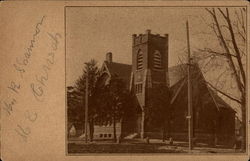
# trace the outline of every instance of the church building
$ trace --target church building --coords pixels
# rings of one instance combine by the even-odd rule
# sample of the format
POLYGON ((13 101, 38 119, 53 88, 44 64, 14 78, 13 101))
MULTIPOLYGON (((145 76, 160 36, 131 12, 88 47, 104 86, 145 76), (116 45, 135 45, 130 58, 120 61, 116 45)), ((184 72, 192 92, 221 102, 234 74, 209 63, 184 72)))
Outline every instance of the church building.
MULTIPOLYGON (((108 84, 111 77, 115 75, 123 79, 128 89, 134 94, 136 103, 135 106, 137 112, 133 118, 129 118, 121 123, 121 129, 125 133, 124 137, 128 135, 135 134, 135 136, 142 138, 148 137, 153 138, 161 138, 161 129, 154 131, 146 124, 146 116, 145 110, 153 104, 149 101, 154 94, 151 90, 159 86, 165 86, 169 89, 170 103, 167 108, 171 109, 171 111, 166 117, 172 118, 167 127, 168 135, 177 140, 188 140, 188 127, 187 112, 188 108, 187 89, 187 65, 183 64, 172 67, 168 66, 169 41, 167 33, 163 36, 156 34, 152 34, 150 30, 146 30, 145 34, 132 35, 132 65, 119 63, 113 61, 113 56, 111 52, 106 54, 106 59, 103 63, 101 70, 101 77, 103 85, 108 84)), ((205 142, 209 141, 218 144, 226 144, 228 140, 235 138, 235 111, 209 87, 204 83, 205 79, 200 69, 198 64, 194 64, 191 68, 192 92, 194 131, 194 138, 198 141, 205 142)))

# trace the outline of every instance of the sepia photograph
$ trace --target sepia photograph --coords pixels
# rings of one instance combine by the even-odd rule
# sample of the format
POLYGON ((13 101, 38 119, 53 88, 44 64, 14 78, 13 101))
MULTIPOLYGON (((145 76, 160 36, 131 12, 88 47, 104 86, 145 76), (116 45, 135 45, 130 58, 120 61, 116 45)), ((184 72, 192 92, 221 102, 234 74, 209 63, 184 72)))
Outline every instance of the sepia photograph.
POLYGON ((247 65, 247 6, 224 7, 210 6, 171 7, 167 6, 65 6, 65 59, 66 80, 65 84, 66 102, 66 155, 80 155, 97 153, 104 154, 147 154, 158 153, 211 154, 245 154, 247 149, 247 101, 246 97, 247 65))

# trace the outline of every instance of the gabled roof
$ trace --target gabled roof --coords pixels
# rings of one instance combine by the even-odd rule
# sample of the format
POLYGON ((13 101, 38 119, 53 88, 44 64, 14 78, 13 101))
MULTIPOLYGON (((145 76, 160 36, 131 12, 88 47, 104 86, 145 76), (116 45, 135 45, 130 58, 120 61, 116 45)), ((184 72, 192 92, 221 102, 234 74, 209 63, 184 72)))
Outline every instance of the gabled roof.
POLYGON ((171 87, 180 81, 180 80, 184 78, 187 73, 187 65, 185 64, 182 64, 174 66, 168 68, 169 82, 170 87, 171 87))
POLYGON ((224 101, 220 96, 218 96, 216 92, 208 86, 207 87, 209 91, 210 89, 211 93, 211 94, 214 98, 217 104, 218 108, 225 108, 233 110, 235 113, 236 111, 235 110, 231 108, 231 106, 224 101))
MULTIPOLYGON (((179 94, 181 90, 186 89, 187 83, 184 83, 188 80, 186 79, 187 75, 187 64, 180 64, 180 65, 169 67, 168 71, 170 88, 171 89, 173 93, 171 103, 175 101, 179 94)), ((132 65, 124 64, 121 63, 104 61, 103 67, 103 71, 107 72, 111 76, 117 75, 118 76, 125 81, 125 82, 128 88, 129 86, 131 73, 132 69, 132 65)), ((213 101, 218 109, 223 108, 227 108, 233 110, 230 105, 227 104, 222 98, 218 96, 216 92, 209 87, 205 82, 204 77, 198 65, 194 65, 192 68, 193 75, 196 76, 200 74, 199 78, 201 82, 203 82, 206 87, 204 92, 206 92, 210 97, 205 99, 208 101, 213 101)))
MULTIPOLYGON (((171 101, 172 104, 175 101, 179 94, 181 90, 187 89, 187 83, 185 83, 187 80, 187 64, 183 64, 179 65, 172 67, 169 68, 169 74, 170 88, 173 93, 171 101)), ((235 112, 231 107, 231 106, 226 103, 222 98, 218 96, 216 92, 213 90, 206 84, 205 79, 198 65, 194 65, 191 72, 196 72, 192 74, 195 78, 190 78, 194 81, 199 81, 199 83, 195 82, 195 85, 199 85, 203 84, 205 87, 203 92, 205 92, 207 93, 203 96, 207 98, 203 98, 208 101, 208 102, 213 101, 219 111, 221 107, 222 108, 226 108, 231 110, 235 112), (200 76, 197 75, 199 74, 200 76)), ((200 88, 202 88, 201 87, 197 87, 200 88)))
POLYGON ((117 75, 118 76, 122 79, 124 80, 128 87, 129 87, 130 79, 130 78, 132 67, 131 65, 125 64, 114 62, 110 62, 104 61, 104 65, 106 66, 108 71, 111 76, 117 75))

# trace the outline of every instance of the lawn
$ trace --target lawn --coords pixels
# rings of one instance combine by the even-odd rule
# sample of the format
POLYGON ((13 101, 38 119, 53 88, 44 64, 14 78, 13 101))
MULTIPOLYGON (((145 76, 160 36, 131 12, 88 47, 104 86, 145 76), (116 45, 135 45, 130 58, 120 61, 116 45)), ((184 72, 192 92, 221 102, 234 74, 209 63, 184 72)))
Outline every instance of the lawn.
MULTIPOLYGON (((174 145, 169 145, 168 143, 164 143, 159 140, 151 141, 149 144, 143 141, 135 140, 128 140, 121 143, 120 144, 114 143, 111 141, 98 141, 86 144, 85 144, 83 140, 79 140, 77 141, 70 141, 68 144, 68 151, 69 155, 71 154, 102 153, 156 153, 187 153, 191 152, 189 151, 187 142, 175 142, 174 145)), ((235 150, 231 148, 221 147, 209 147, 205 145, 200 144, 195 146, 191 153, 240 153, 240 151, 239 150, 235 150)))
POLYGON ((99 144, 101 143, 95 144, 97 143, 83 144, 69 143, 68 146, 69 153, 174 153, 183 152, 183 151, 175 149, 163 148, 167 146, 163 144, 155 144, 157 143, 151 144, 142 143, 138 144, 138 143, 133 144, 129 143, 130 144, 124 143, 119 144, 111 143, 106 143, 99 144))

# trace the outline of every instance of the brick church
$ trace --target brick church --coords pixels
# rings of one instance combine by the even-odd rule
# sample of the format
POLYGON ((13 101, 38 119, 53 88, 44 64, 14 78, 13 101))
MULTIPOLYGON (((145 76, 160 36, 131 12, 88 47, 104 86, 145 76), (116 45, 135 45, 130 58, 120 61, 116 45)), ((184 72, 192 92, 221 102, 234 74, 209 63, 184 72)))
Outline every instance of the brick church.
MULTIPOLYGON (((169 44, 168 33, 163 36, 156 34, 152 34, 150 30, 147 30, 144 34, 134 35, 132 37, 132 65, 124 64, 113 61, 112 53, 107 53, 106 58, 101 69, 102 77, 104 84, 108 84, 111 77, 115 75, 123 79, 126 84, 128 89, 134 94, 136 105, 135 107, 137 112, 136 114, 124 120, 119 128, 123 130, 124 136, 134 134, 138 137, 145 138, 145 137, 156 138, 160 138, 162 134, 160 129, 152 130, 152 128, 148 127, 147 123, 145 110, 150 106, 150 97, 154 94, 151 90, 160 85, 169 88, 170 102, 167 108, 171 108, 171 112, 165 117, 172 117, 168 127, 168 136, 170 136, 176 140, 187 140, 188 132, 187 109, 188 109, 187 94, 187 64, 182 64, 177 66, 171 67, 168 66, 168 60, 169 44)), ((216 144, 224 144, 235 137, 235 111, 208 86, 204 82, 204 76, 196 63, 191 69, 192 89, 193 114, 194 136, 198 141, 216 141, 216 144)))

